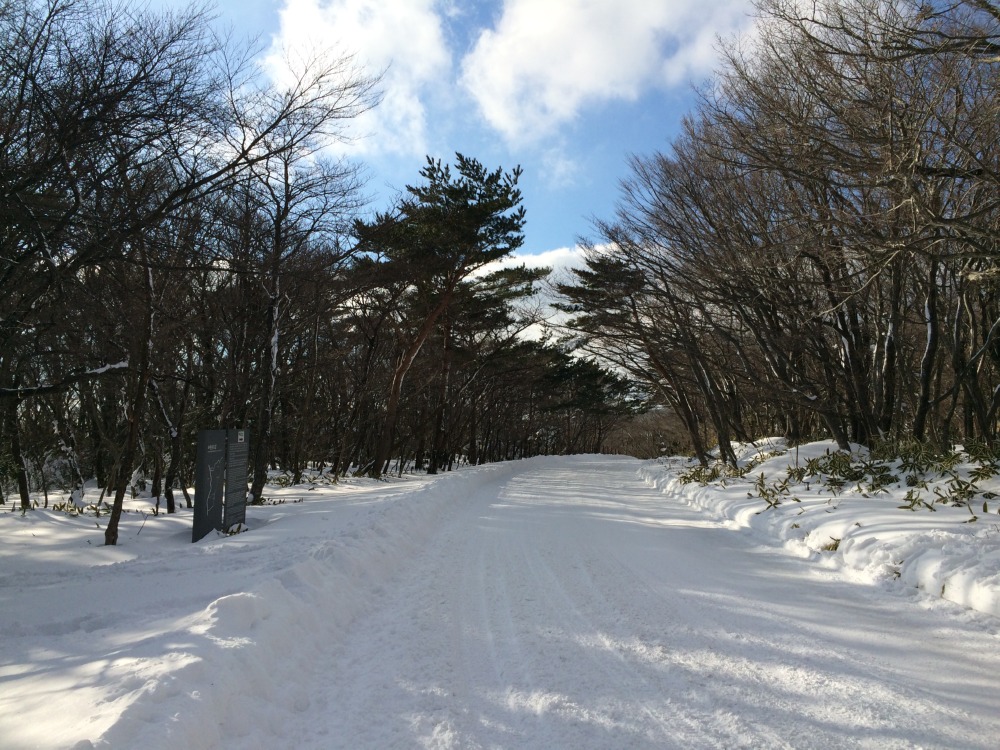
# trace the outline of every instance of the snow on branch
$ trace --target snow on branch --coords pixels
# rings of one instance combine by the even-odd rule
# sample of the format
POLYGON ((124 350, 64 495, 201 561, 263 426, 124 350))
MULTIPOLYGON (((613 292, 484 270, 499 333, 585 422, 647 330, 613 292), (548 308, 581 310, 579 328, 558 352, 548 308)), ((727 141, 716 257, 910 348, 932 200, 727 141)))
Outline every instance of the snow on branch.
POLYGON ((74 374, 70 374, 57 383, 48 383, 39 385, 8 388, 0 388, 0 399, 9 398, 20 398, 56 392, 66 389, 75 383, 93 379, 127 370, 129 366, 128 359, 117 363, 107 364, 97 368, 74 374))

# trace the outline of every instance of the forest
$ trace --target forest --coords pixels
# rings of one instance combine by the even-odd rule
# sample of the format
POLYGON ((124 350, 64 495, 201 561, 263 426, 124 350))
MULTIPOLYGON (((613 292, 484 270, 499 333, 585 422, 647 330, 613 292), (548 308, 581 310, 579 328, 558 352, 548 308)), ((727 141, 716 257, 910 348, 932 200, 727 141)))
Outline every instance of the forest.
POLYGON ((723 62, 664 151, 632 157, 615 216, 595 220, 583 267, 555 284, 563 317, 542 336, 544 271, 497 265, 524 244, 520 167, 487 167, 471 156, 431 157, 389 209, 367 212, 363 164, 331 158, 325 146, 345 138, 345 124, 379 103, 379 77, 360 70, 349 56, 288 61, 294 78, 280 86, 262 77, 251 48, 218 35, 203 10, 160 14, 97 0, 6 0, 0 14, 0 502, 27 509, 51 490, 78 493, 94 478, 112 507, 105 542, 115 544, 123 498, 141 485, 169 513, 189 494, 197 430, 235 426, 251 432, 251 501, 261 502, 269 470, 298 481, 306 470, 373 476, 553 453, 599 452, 617 429, 616 448, 642 454, 686 448, 705 465, 713 456, 735 465, 734 443, 780 434, 793 443, 830 436, 841 446, 975 444, 995 451, 1000 403, 1000 69, 1000 6, 989 1, 758 0, 756 32, 720 45, 723 62), (670 444, 659 422, 668 413, 681 427, 683 441, 670 444))
POLYGON ((251 502, 261 502, 269 470, 280 470, 296 482, 307 468, 335 477, 351 472, 379 477, 389 470, 446 468, 545 453, 599 451, 612 425, 636 408, 629 379, 546 339, 522 335, 541 316, 534 294, 546 273, 489 264, 512 255, 524 242, 519 167, 491 169, 459 153, 453 163, 431 158, 391 208, 372 216, 365 212, 363 164, 329 158, 329 145, 345 138, 344 124, 379 103, 379 78, 357 68, 349 56, 287 61, 295 79, 280 87, 262 76, 251 47, 217 35, 204 9, 162 14, 97 0, 11 0, 0 7, 0 501, 26 509, 58 488, 78 501, 93 478, 102 495, 82 501, 111 507, 105 542, 114 545, 124 497, 142 488, 168 513, 190 498, 197 431, 236 427, 250 431, 251 502))
POLYGON ((996 456, 1000 371, 1000 4, 986 0, 926 2, 759 0, 758 33, 723 47, 724 63, 685 121, 683 131, 662 153, 633 157, 615 217, 598 222, 599 238, 587 250, 587 266, 561 286, 580 346, 642 383, 678 416, 702 464, 712 455, 735 466, 733 443, 776 434, 794 443, 818 437, 833 438, 837 445, 936 450, 973 445, 996 456))

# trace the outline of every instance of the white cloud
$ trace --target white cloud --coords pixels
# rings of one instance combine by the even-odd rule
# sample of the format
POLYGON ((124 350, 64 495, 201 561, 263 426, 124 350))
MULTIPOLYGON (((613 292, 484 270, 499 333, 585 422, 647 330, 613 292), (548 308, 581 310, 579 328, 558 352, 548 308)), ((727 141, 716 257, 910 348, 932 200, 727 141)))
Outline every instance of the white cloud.
POLYGON ((547 149, 540 154, 542 180, 549 188, 559 188, 574 185, 581 172, 581 165, 574 159, 567 155, 564 144, 558 144, 554 147, 547 149))
POLYGON ((547 251, 536 254, 514 254, 490 264, 482 272, 486 273, 503 268, 515 267, 523 265, 530 269, 547 268, 551 270, 551 279, 561 281, 570 279, 570 271, 575 268, 582 268, 585 264, 583 247, 578 246, 561 248, 547 251))
POLYGON ((353 54, 358 64, 371 73, 386 70, 381 87, 384 95, 382 104, 353 122, 352 133, 360 139, 351 150, 362 154, 375 150, 409 155, 426 153, 428 126, 425 100, 441 81, 451 78, 452 60, 445 40, 436 0, 286 0, 279 14, 280 28, 274 38, 269 64, 276 69, 283 54, 302 55, 302 50, 331 49, 338 55, 353 54))
POLYGON ((524 338, 537 340, 546 336, 552 326, 558 326, 565 322, 567 315, 556 310, 553 306, 558 297, 553 285, 560 283, 571 283, 575 280, 571 271, 585 266, 584 249, 579 246, 561 248, 532 255, 517 253, 489 264, 478 271, 476 275, 483 275, 505 268, 524 266, 530 269, 546 268, 550 270, 550 274, 533 296, 524 302, 525 309, 536 308, 545 320, 545 324, 536 324, 531 326, 522 334, 524 338))
POLYGON ((545 185, 553 189, 575 184, 582 172, 580 155, 567 147, 572 138, 559 130, 586 111, 614 101, 635 101, 652 88, 684 86, 690 79, 708 73, 716 62, 715 37, 747 24, 750 0, 480 0, 476 5, 466 0, 283 0, 269 63, 273 76, 283 54, 305 59, 313 49, 331 49, 337 55, 354 54, 358 65, 372 73, 384 70, 382 104, 349 124, 348 135, 358 139, 345 149, 358 158, 385 156, 412 160, 428 153, 449 152, 457 142, 475 141, 480 137, 471 120, 483 121, 504 146, 542 161, 545 185))
POLYGON ((716 58, 711 51, 716 33, 727 33, 746 23, 749 0, 504 0, 502 13, 494 29, 482 30, 474 47, 463 61, 461 82, 476 101, 485 120, 512 144, 542 140, 566 122, 571 122, 585 105, 612 100, 634 100, 651 85, 676 85, 692 75, 709 72, 716 58))

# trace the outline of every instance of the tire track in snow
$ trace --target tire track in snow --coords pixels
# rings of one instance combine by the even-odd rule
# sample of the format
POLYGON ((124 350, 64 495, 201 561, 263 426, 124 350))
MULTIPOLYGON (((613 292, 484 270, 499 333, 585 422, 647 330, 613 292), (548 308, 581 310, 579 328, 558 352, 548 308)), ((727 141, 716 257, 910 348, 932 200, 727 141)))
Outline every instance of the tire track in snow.
MULTIPOLYGON (((609 634, 622 628, 621 609, 611 604, 609 594, 619 582, 606 586, 594 572, 603 571, 606 579, 608 557, 597 558, 596 547, 589 545, 563 545, 553 550, 552 541, 541 536, 530 547, 533 553, 526 558, 531 576, 540 590, 548 593, 544 610, 523 613, 524 617, 548 623, 549 630, 568 640, 591 666, 590 673, 600 676, 601 686, 613 685, 617 687, 612 696, 603 696, 590 707, 581 705, 582 701, 570 699, 570 703, 585 719, 606 727, 628 732, 633 743, 644 742, 660 748, 669 740, 682 744, 686 742, 685 737, 705 737, 709 728, 684 712, 672 712, 652 707, 656 701, 649 700, 666 692, 662 675, 647 674, 619 648, 619 641, 609 634), (634 705, 630 712, 626 707, 629 701, 634 705)), ((569 516, 564 523, 573 525, 573 532, 565 535, 571 539, 590 541, 579 520, 569 516)), ((529 498, 538 486, 529 476, 511 481, 511 494, 523 485, 529 498)), ((594 493, 595 487, 577 487, 571 476, 561 476, 558 483, 564 487, 574 487, 573 494, 594 493)), ((520 532, 522 538, 534 528, 530 522, 522 522, 520 532)), ((619 491, 625 487, 620 483, 612 483, 619 491)))
MULTIPOLYGON (((720 716, 718 710, 702 710, 695 701, 689 706, 675 696, 694 694, 698 688, 686 673, 663 656, 656 644, 672 631, 682 631, 686 625, 677 612, 676 595, 662 586, 652 587, 621 560, 618 550, 629 546, 603 533, 610 522, 626 529, 630 526, 655 527, 663 500, 635 482, 619 482, 618 462, 595 463, 591 474, 567 473, 558 483, 565 489, 572 488, 574 499, 560 524, 573 527, 564 537, 574 541, 553 550, 542 535, 532 547, 540 552, 533 557, 534 573, 547 581, 541 588, 559 593, 546 616, 565 623, 563 629, 573 633, 594 674, 604 675, 607 683, 618 686, 615 699, 606 699, 602 709, 619 731, 629 731, 632 747, 641 742, 651 747, 739 747, 750 734, 763 746, 774 748, 788 746, 766 727, 753 728, 741 720, 720 716), (623 495, 627 502, 614 499, 623 495)), ((511 488, 524 483, 533 493, 538 484, 523 477, 511 481, 511 488)))

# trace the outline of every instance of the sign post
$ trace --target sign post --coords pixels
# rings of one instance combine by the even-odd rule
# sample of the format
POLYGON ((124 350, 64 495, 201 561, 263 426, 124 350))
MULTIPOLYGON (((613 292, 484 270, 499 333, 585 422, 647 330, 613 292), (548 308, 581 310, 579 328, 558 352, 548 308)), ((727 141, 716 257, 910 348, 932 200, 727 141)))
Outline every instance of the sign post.
POLYGON ((249 451, 249 432, 245 430, 204 430, 199 432, 198 439, 195 475, 195 488, 192 541, 197 542, 213 530, 226 531, 244 522, 247 496, 247 475, 249 451))

